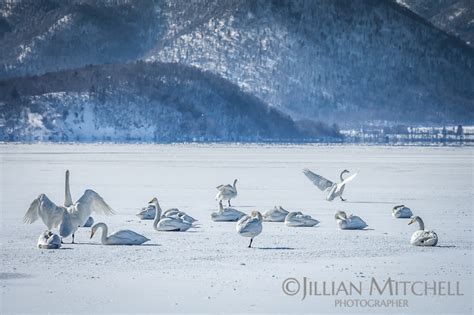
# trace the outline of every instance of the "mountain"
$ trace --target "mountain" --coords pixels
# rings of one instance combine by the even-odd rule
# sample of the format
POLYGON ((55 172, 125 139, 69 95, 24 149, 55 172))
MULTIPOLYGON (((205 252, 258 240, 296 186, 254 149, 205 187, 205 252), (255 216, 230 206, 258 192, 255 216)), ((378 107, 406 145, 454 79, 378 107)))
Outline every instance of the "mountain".
POLYGON ((38 76, 5 80, 0 82, 0 141, 111 141, 122 142, 129 141, 158 142, 181 141, 301 141, 307 139, 330 138, 334 141, 340 137, 336 129, 319 124, 295 123, 291 118, 268 106, 254 96, 245 93, 233 84, 213 74, 204 72, 194 68, 177 64, 149 63, 140 62, 131 64, 117 64, 90 66, 78 69, 61 71, 38 76))
POLYGON ((397 2, 405 6, 412 11, 424 18, 437 27, 459 38, 468 44, 469 46, 474 48, 474 4, 472 0, 397 0, 397 2))
POLYGON ((357 1, 329 0, 281 0, 255 1, 251 0, 147 1, 75 1, 41 0, 2 3, 0 26, 0 56, 3 65, 0 69, 0 78, 39 74, 64 69, 83 67, 89 64, 120 63, 138 60, 179 64, 197 68, 231 83, 243 92, 288 115, 295 121, 302 120, 352 127, 367 124, 427 124, 474 123, 474 50, 459 39, 435 27, 428 21, 393 1, 361 0, 357 1))

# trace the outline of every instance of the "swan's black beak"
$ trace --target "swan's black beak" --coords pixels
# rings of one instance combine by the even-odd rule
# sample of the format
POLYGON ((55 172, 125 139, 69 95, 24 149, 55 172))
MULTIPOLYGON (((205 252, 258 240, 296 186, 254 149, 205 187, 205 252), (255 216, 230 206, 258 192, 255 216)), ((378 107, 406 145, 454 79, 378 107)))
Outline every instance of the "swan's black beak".
POLYGON ((407 224, 410 225, 415 221, 412 220, 407 224))
POLYGON ((92 238, 94 235, 94 231, 92 231, 91 234, 90 238, 92 238))

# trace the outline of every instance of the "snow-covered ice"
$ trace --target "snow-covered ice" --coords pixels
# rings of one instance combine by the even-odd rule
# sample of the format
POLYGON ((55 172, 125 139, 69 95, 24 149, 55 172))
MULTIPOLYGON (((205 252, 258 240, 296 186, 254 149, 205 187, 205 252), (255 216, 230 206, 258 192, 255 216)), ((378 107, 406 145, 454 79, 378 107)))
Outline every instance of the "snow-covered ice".
POLYGON ((195 312, 330 312, 471 313, 473 290, 472 230, 473 190, 473 147, 386 147, 364 146, 264 145, 135 145, 1 144, 1 153, 1 230, 0 313, 195 312), (102 246, 98 235, 89 240, 90 228, 81 228, 76 235, 77 244, 64 244, 61 250, 39 250, 35 242, 46 227, 39 221, 31 225, 22 224, 22 218, 32 200, 44 192, 57 204, 64 202, 64 171, 70 169, 73 199, 77 199, 87 187, 95 190, 119 213, 113 217, 95 216, 95 222, 107 222, 111 231, 128 228, 144 235, 152 240, 143 246, 102 246), (313 281, 360 282, 369 283, 373 277, 381 282, 389 278, 398 281, 458 281, 462 295, 452 296, 346 296, 287 296, 282 291, 282 282, 289 277, 302 281, 304 276, 313 281), (314 228, 289 228, 280 223, 263 222, 263 233, 255 239, 252 249, 247 248, 248 239, 238 235, 232 222, 212 222, 209 214, 219 206, 214 199, 217 185, 230 183, 238 178, 238 197, 232 201, 232 206, 247 213, 253 210, 267 210, 278 204, 290 211, 301 211, 322 222, 314 228), (141 221, 133 215, 154 196, 158 197, 163 208, 177 207, 200 220, 196 228, 184 233, 160 233, 153 230, 151 221, 141 221), (334 180, 342 169, 359 170, 359 176, 347 186, 344 196, 348 201, 327 202, 324 195, 300 172, 306 167, 334 180), (433 229, 439 236, 439 246, 432 248, 411 247, 409 240, 416 228, 391 216, 392 206, 404 203, 425 220, 426 229, 433 229), (361 307, 335 307, 335 299, 407 299, 408 307, 375 308, 361 307), (336 229, 334 214, 338 209, 360 216, 368 223, 370 229, 363 231, 341 231, 336 229))

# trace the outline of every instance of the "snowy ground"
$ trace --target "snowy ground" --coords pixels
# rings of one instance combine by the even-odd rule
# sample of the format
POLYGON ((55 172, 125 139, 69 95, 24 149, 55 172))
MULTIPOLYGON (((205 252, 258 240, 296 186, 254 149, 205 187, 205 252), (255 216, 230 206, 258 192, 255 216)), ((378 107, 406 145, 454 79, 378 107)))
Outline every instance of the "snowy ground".
POLYGON ((175 145, 9 145, 0 145, 1 155, 1 236, 0 313, 65 313, 228 312, 304 312, 347 313, 351 312, 402 313, 472 313, 473 279, 472 222, 473 198, 473 148, 339 146, 175 145), (76 200, 87 187, 96 190, 119 214, 112 217, 95 217, 96 222, 105 221, 112 230, 128 227, 153 239, 145 246, 124 247, 99 245, 99 236, 89 240, 90 229, 81 229, 76 236, 77 245, 65 244, 62 250, 40 250, 36 248, 37 237, 45 228, 40 221, 30 225, 22 224, 22 218, 31 201, 43 192, 60 205, 64 198, 64 172, 68 168, 71 172, 71 190, 76 200), (265 223, 262 234, 256 238, 252 249, 247 249, 248 239, 236 235, 234 223, 213 223, 208 215, 216 208, 215 185, 232 182, 237 177, 239 194, 233 204, 242 211, 265 210, 276 205, 310 214, 322 222, 315 228, 290 228, 278 223, 265 223), (393 296, 370 296, 366 290, 362 296, 309 296, 302 300, 302 292, 292 296, 284 295, 282 284, 286 278, 295 278, 303 284, 303 277, 319 282, 361 282, 368 287, 373 276, 381 284, 389 277, 397 281, 451 281, 453 286, 458 280, 461 296, 419 296, 398 294, 393 296), (199 219, 199 227, 185 233, 158 233, 153 230, 150 221, 141 221, 133 214, 154 196, 158 197, 163 208, 178 207, 199 219), (335 201, 331 203, 300 172, 305 166, 335 181, 341 169, 360 170, 360 174, 346 189, 347 202, 335 201), (436 248, 418 248, 410 245, 409 240, 416 227, 391 217, 391 207, 397 204, 406 204, 425 220, 426 228, 435 230, 441 240, 436 248), (337 231, 333 215, 337 209, 360 215, 370 225, 367 231, 337 231), (408 300, 408 307, 335 307, 336 299, 408 300))

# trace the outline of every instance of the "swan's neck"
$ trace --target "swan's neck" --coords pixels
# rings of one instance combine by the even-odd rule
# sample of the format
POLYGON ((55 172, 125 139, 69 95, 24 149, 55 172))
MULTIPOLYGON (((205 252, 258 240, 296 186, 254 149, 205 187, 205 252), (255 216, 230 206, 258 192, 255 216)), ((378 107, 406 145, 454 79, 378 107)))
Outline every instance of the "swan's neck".
POLYGON ((233 186, 234 190, 236 190, 236 186, 237 180, 234 180, 233 186))
POLYGON ((156 210, 155 218, 153 224, 153 228, 158 231, 157 226, 161 218, 162 212, 162 210, 158 202, 154 202, 154 203, 156 210))
POLYGON ((69 171, 66 172, 65 187, 65 199, 64 206, 67 207, 71 206, 73 204, 71 195, 70 191, 69 178, 69 171))
POLYGON ((98 223, 97 226, 97 228, 102 228, 102 232, 101 239, 102 244, 106 244, 107 242, 108 237, 107 236, 108 232, 108 228, 106 224, 104 223, 98 223))
POLYGON ((346 173, 350 173, 346 170, 343 170, 340 174, 340 178, 341 182, 344 181, 343 175, 346 173))
POLYGON ((416 220, 418 222, 419 226, 419 230, 424 230, 424 224, 423 220, 419 217, 417 217, 416 220))

